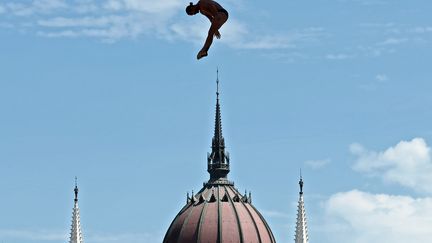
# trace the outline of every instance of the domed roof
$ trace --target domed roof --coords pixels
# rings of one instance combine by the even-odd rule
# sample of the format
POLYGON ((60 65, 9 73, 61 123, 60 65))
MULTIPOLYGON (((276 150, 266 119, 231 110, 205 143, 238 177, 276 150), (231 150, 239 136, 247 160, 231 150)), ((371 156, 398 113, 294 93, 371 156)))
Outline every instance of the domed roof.
POLYGON ((195 195, 188 197, 187 203, 174 219, 164 239, 163 243, 183 243, 206 242, 212 243, 221 242, 239 243, 242 242, 255 243, 262 242, 269 243, 276 242, 270 228, 262 216, 251 203, 250 196, 240 194, 236 188, 229 184, 207 184, 195 195))
POLYGON ((232 182, 228 181, 227 176, 230 170, 230 160, 229 155, 225 150, 225 143, 222 134, 222 130, 219 99, 219 93, 217 90, 217 95, 215 125, 214 136, 212 140, 212 152, 208 155, 207 170, 210 175, 210 179, 196 195, 187 196, 187 200, 186 204, 177 215, 171 224, 167 232, 163 241, 165 243, 193 243, 197 242, 210 243, 273 243, 275 240, 271 230, 265 220, 252 204, 251 196, 239 193, 232 182))

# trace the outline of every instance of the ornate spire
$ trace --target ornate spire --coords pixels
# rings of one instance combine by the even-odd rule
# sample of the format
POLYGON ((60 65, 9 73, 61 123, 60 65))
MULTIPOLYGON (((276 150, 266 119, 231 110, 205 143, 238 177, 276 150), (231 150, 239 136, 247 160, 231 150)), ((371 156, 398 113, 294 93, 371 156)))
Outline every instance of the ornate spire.
POLYGON ((298 206, 297 218, 295 236, 295 243, 308 243, 309 241, 308 236, 308 232, 306 215, 303 196, 303 185, 304 185, 302 177, 300 171, 300 179, 299 184, 300 188, 298 206))
POLYGON ((219 80, 218 69, 217 71, 217 77, 216 82, 217 86, 216 95, 216 110, 215 121, 214 136, 212 140, 212 152, 208 156, 208 171, 210 174, 210 181, 208 181, 212 183, 219 182, 227 182, 227 175, 230 171, 229 166, 229 156, 227 152, 225 152, 225 146, 224 139, 222 135, 222 127, 220 106, 219 95, 220 95, 219 90, 219 80))
POLYGON ((71 231, 70 235, 70 239, 69 243, 83 243, 83 239, 81 230, 80 217, 80 213, 78 205, 78 194, 79 190, 77 184, 77 179, 75 176, 75 186, 74 191, 75 195, 73 212, 72 219, 71 231))

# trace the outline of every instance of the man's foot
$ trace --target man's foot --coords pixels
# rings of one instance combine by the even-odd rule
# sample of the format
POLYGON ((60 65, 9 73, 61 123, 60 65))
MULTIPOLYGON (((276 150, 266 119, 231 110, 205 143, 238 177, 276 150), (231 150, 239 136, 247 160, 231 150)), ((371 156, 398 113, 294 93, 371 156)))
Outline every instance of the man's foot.
POLYGON ((207 51, 204 51, 202 50, 198 53, 197 58, 198 60, 202 58, 203 57, 207 56, 208 55, 207 51))

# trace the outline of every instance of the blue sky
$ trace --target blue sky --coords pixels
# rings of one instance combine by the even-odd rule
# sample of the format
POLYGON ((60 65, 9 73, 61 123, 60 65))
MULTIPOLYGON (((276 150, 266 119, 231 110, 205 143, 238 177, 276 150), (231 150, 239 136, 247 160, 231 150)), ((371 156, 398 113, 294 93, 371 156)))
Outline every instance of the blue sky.
POLYGON ((298 186, 299 167, 303 169, 306 205, 311 242, 377 242, 427 242, 432 238, 432 161, 430 146, 432 140, 431 85, 432 32, 431 1, 404 1, 374 0, 260 1, 229 0, 219 1, 230 13, 230 18, 221 31, 222 39, 215 41, 206 58, 196 62, 195 57, 203 42, 209 23, 203 16, 188 17, 183 11, 188 1, 110 0, 2 0, 0 4, 0 183, 2 187, 0 206, 0 241, 15 243, 66 242, 72 213, 74 177, 79 177, 82 224, 86 243, 160 242, 171 221, 185 203, 187 191, 198 190, 207 178, 206 155, 210 148, 214 117, 216 67, 220 69, 223 133, 231 156, 232 170, 229 176, 240 191, 251 190, 255 205, 266 218, 279 242, 293 242, 298 186))

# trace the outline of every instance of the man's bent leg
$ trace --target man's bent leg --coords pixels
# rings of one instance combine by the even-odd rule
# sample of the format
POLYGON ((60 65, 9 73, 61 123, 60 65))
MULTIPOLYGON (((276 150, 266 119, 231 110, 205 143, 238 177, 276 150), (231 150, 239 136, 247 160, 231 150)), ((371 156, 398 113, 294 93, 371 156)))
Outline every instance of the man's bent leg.
POLYGON ((204 45, 202 49, 202 51, 206 51, 206 53, 209 49, 213 41, 214 36, 215 32, 215 30, 212 26, 209 31, 204 45))
POLYGON ((208 35, 206 39, 205 43, 203 47, 200 51, 197 56, 197 59, 199 59, 208 55, 208 53, 207 53, 213 41, 214 36, 215 34, 218 30, 227 20, 227 16, 224 14, 219 14, 212 24, 209 30, 208 35))
POLYGON ((197 56, 197 59, 199 59, 203 57, 208 55, 207 53, 213 41, 214 34, 215 32, 213 24, 212 25, 208 33, 208 35, 206 39, 205 43, 203 47, 200 51, 197 56))

